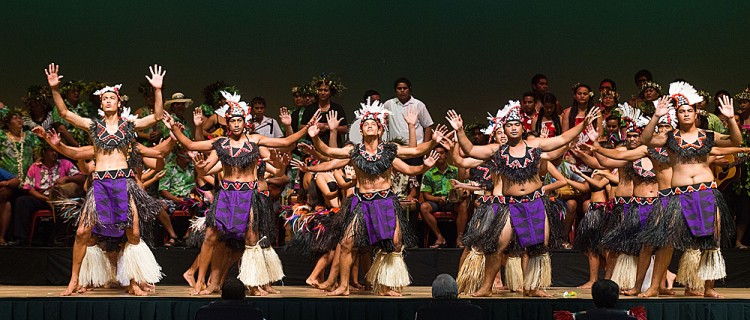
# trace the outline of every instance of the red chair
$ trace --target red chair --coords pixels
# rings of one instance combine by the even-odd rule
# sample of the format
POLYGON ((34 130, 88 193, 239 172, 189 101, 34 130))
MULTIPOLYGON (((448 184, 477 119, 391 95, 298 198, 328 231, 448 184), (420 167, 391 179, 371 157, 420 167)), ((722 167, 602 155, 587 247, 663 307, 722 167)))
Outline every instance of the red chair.
POLYGON ((37 220, 41 218, 52 218, 52 219, 54 223, 55 218, 54 214, 52 210, 39 210, 35 212, 32 214, 30 230, 28 237, 28 245, 30 246, 35 232, 37 220))
MULTIPOLYGON (((454 222, 457 217, 457 213, 452 211, 443 212, 441 211, 437 211, 432 213, 438 223, 443 222, 454 222)), ((429 227, 426 223, 422 223, 424 224, 423 235, 423 245, 425 248, 429 248, 429 237, 431 233, 429 227)), ((420 212, 418 219, 423 220, 420 212)))

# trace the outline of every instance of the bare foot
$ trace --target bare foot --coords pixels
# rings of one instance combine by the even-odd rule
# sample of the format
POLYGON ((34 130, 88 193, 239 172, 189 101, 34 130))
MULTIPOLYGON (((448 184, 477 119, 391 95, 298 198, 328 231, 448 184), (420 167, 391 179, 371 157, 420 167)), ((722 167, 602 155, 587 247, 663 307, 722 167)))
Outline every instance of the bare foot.
POLYGON ((76 290, 78 286, 76 282, 71 281, 65 291, 64 291, 59 295, 64 296, 69 296, 73 294, 76 290))
POLYGON ((687 296, 704 296, 704 293, 694 289, 686 287, 685 290, 684 295, 687 296))
POLYGON ((218 291, 219 288, 216 286, 212 284, 209 284, 209 285, 198 293, 201 295, 206 295, 211 294, 218 291))
POLYGON ((311 278, 307 278, 305 282, 306 282, 306 284, 314 288, 319 288, 320 286, 320 284, 317 279, 311 278))
POLYGON ((360 291, 364 290, 364 286, 358 283, 354 282, 355 283, 350 283, 350 290, 356 291, 360 291))
POLYGON ((140 296, 146 296, 149 294, 141 289, 140 286, 136 285, 131 285, 129 290, 128 292, 133 295, 140 296))
POLYGON ((270 294, 277 294, 282 293, 274 288, 270 285, 270 284, 263 287, 263 290, 269 293, 270 294))
POLYGON ((349 290, 348 285, 346 286, 340 286, 333 291, 326 294, 328 296, 347 296, 350 294, 349 290))
POLYGON ((539 289, 535 289, 537 290, 530 290, 528 291, 527 296, 534 297, 551 297, 552 295, 543 290, 539 289))
POLYGON ((196 283, 190 291, 190 295, 197 295, 201 294, 201 291, 203 291, 205 287, 205 284, 200 283, 196 283))
POLYGON ((577 287, 577 288, 582 289, 591 289, 593 285, 593 282, 591 281, 589 281, 577 287))
POLYGON ((85 287, 82 286, 80 287, 76 290, 78 294, 79 293, 84 293, 88 291, 89 290, 85 287))
POLYGON ((325 283, 319 284, 317 288, 324 291, 329 292, 330 292, 336 289, 335 283, 333 282, 326 281, 325 283))
POLYGON ((637 296, 642 292, 638 289, 640 288, 632 288, 632 289, 624 291, 623 294, 627 296, 637 296))
POLYGON ((144 284, 139 284, 140 288, 144 291, 151 293, 154 293, 156 288, 156 285, 147 283, 142 283, 144 284))
POLYGON ((668 296, 676 295, 675 291, 671 289, 664 288, 660 288, 659 291, 659 295, 670 295, 668 296))
POLYGON ((667 271, 666 278, 667 289, 672 289, 676 278, 676 274, 669 271, 667 271))
MULTIPOLYGON (((636 296, 640 297, 657 297, 659 294, 659 289, 654 289, 650 288, 645 292, 641 293, 636 296)), ((627 293, 626 294, 627 296, 627 293)))
POLYGON ((724 296, 719 294, 714 288, 710 289, 706 288, 704 293, 703 295, 704 297, 717 298, 724 298, 724 296))
POLYGON ((481 289, 471 294, 470 295, 474 297, 488 297, 492 296, 492 291, 491 289, 489 290, 483 288, 479 288, 481 289))
POLYGON ((738 249, 748 249, 749 247, 739 242, 736 242, 736 244, 735 248, 738 249))
POLYGON ((195 286, 195 282, 194 273, 191 269, 188 269, 184 274, 183 272, 183 277, 191 288, 195 286))
POLYGON ((394 296, 399 297, 403 295, 401 293, 394 290, 385 290, 378 293, 382 296, 394 296))
POLYGON ((268 294, 269 293, 259 287, 253 287, 251 288, 250 289, 250 295, 253 296, 267 296, 268 294))

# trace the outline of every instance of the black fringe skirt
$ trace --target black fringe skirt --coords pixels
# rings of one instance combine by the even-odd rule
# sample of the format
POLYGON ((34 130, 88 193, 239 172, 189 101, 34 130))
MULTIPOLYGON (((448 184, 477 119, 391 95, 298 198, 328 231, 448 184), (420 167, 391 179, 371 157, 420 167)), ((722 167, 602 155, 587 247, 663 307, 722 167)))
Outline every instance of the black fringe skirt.
MULTIPOLYGON (((634 198, 627 208, 627 212, 624 212, 624 217, 621 223, 605 234, 602 240, 604 249, 610 251, 618 253, 624 253, 630 255, 637 256, 641 250, 642 244, 638 241, 638 237, 643 229, 641 223, 641 217, 640 213, 641 207, 637 202, 637 198, 634 198)), ((643 199, 654 199, 652 210, 659 207, 659 198, 640 198, 643 199)))
POLYGON ((606 214, 608 203, 604 202, 590 202, 587 211, 578 226, 575 239, 574 246, 575 249, 586 253, 590 252, 597 253, 601 253, 602 223, 606 214))
POLYGON ((330 251, 335 249, 338 242, 330 237, 332 225, 336 215, 341 213, 330 213, 326 214, 311 214, 291 220, 290 223, 294 233, 292 237, 285 247, 286 250, 309 261, 315 261, 323 255, 330 251))
MULTIPOLYGON (((696 249, 702 250, 715 249, 719 246, 727 247, 732 245, 731 241, 735 231, 735 225, 725 200, 719 189, 711 188, 712 184, 697 184, 689 187, 700 190, 702 185, 713 194, 716 208, 720 216, 720 221, 715 222, 714 227, 720 225, 720 232, 713 235, 698 237, 693 235, 684 216, 679 194, 674 194, 674 190, 679 188, 673 188, 673 194, 667 198, 665 209, 662 205, 661 210, 656 211, 649 218, 648 226, 639 237, 639 241, 657 248, 670 245, 679 250, 696 249)), ((688 187, 679 187, 683 190, 688 187)), ((679 193, 685 193, 684 190, 679 193)))
MULTIPOLYGON (((321 245, 327 248, 335 248, 336 245, 347 237, 353 237, 354 247, 361 250, 375 246, 386 252, 392 252, 395 248, 392 240, 388 241, 380 241, 375 244, 371 244, 369 238, 369 234, 362 207, 363 202, 367 201, 363 195, 355 191, 355 195, 348 197, 344 203, 340 212, 334 216, 321 245), (354 201, 356 197, 356 205, 352 206, 354 201)), ((400 227, 402 246, 409 247, 413 247, 417 242, 416 237, 407 220, 401 207, 396 194, 392 190, 370 193, 367 195, 381 193, 385 195, 379 196, 379 200, 387 199, 392 202, 396 218, 400 227)))

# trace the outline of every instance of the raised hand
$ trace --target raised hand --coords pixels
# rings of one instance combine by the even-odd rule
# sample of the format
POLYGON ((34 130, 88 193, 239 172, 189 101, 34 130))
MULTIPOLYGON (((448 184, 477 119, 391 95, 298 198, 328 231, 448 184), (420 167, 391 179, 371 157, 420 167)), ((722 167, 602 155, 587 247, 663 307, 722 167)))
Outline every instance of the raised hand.
POLYGON ((48 138, 48 134, 44 129, 44 128, 40 126, 35 126, 31 131, 40 138, 44 140, 47 140, 48 138))
POLYGON ((57 65, 53 63, 51 63, 44 71, 47 77, 48 84, 49 84, 51 88, 56 88, 58 87, 63 76, 58 74, 59 70, 59 65, 57 65))
POLYGON ((205 119, 202 108, 200 107, 196 107, 193 112, 193 118, 195 127, 199 129, 202 125, 203 124, 205 119))
POLYGON ((309 137, 312 138, 316 137, 320 132, 320 128, 316 125, 310 125, 307 130, 308 134, 309 137))
POLYGON ((163 115, 162 121, 165 125, 165 126, 171 130, 173 125, 175 124, 175 122, 174 120, 168 112, 165 112, 163 115))
POLYGON ((416 107, 409 107, 411 108, 407 108, 406 113, 402 114, 407 124, 411 126, 415 126, 417 122, 418 118, 418 114, 416 111, 416 107))
POLYGON ((337 130, 338 126, 339 126, 342 119, 338 119, 337 115, 337 111, 332 110, 327 113, 326 118, 327 123, 330 131, 332 131, 337 130))
POLYGON ((59 131, 58 133, 55 129, 51 129, 50 128, 48 137, 49 139, 49 143, 52 145, 60 145, 61 139, 59 131))
POLYGON ((654 114, 654 117, 660 117, 666 115, 669 111, 669 105, 671 98, 668 96, 663 96, 657 100, 657 103, 654 114))
POLYGON ((596 146, 587 144, 580 144, 575 148, 575 150, 579 151, 596 152, 597 148, 596 146))
POLYGON ((443 138, 439 143, 443 145, 448 149, 452 149, 455 144, 455 142, 453 138, 450 138, 455 136, 455 131, 451 131, 448 135, 443 138))
POLYGON ((439 157, 438 153, 434 150, 432 150, 429 155, 425 155, 423 164, 429 167, 433 167, 436 163, 439 157))
POLYGON ((457 130, 463 130, 463 121, 460 115, 453 110, 449 110, 447 114, 446 118, 454 129, 457 130))
POLYGON ((308 172, 308 170, 307 166, 304 162, 297 159, 293 159, 292 158, 291 163, 292 168, 295 168, 302 172, 308 172))
POLYGON ((279 117, 282 124, 286 126, 289 125, 290 127, 292 123, 292 119, 291 115, 286 107, 281 107, 279 117))
POLYGON ((590 124, 594 122, 593 121, 600 117, 601 117, 601 115, 599 107, 593 107, 587 114, 585 120, 588 123, 586 124, 590 124))
POLYGON ((433 132, 432 139, 437 142, 441 141, 443 137, 447 136, 448 132, 448 128, 444 125, 440 124, 438 124, 433 132))
POLYGON ((166 71, 162 69, 162 67, 155 64, 153 67, 149 65, 149 69, 151 76, 152 77, 146 76, 145 76, 149 83, 156 89, 162 89, 164 75, 166 74, 166 71))
POLYGON ((320 110, 317 110, 311 118, 307 125, 310 127, 316 126, 316 125, 321 119, 320 110))
POLYGON ((540 137, 543 138, 548 138, 549 136, 549 129, 546 125, 542 125, 542 126, 540 130, 540 137))
MULTIPOLYGON (((314 150, 314 148, 310 145, 304 142, 299 142, 297 148, 303 153, 308 155, 312 155, 314 150)), ((309 129, 308 132, 309 134, 309 129)))
POLYGON ((162 170, 158 172, 157 172, 155 176, 156 179, 160 179, 164 177, 166 173, 166 170, 162 170))
POLYGON ((206 166, 205 156, 202 153, 193 151, 188 151, 187 153, 191 158, 193 161, 195 166, 197 167, 201 167, 201 168, 206 166))
POLYGON ((734 116, 734 112, 733 99, 726 95, 725 95, 720 98, 719 103, 720 112, 725 116, 731 120, 734 116))

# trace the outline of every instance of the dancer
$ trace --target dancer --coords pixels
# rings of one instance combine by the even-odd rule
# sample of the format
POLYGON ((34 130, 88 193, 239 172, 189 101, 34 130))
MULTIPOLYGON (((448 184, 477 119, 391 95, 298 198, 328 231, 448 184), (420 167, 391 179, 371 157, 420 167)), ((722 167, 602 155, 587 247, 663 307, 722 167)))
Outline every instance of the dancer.
POLYGON ((673 248, 680 250, 697 249, 702 250, 697 274, 705 281, 704 297, 722 297, 714 288, 714 281, 726 277, 726 269, 719 247, 723 241, 728 241, 733 232, 734 224, 722 195, 717 189, 713 173, 709 167, 709 152, 715 146, 722 147, 739 146, 742 141, 740 130, 734 117, 733 101, 728 97, 721 98, 719 107, 722 114, 728 118, 729 136, 696 128, 696 113, 695 104, 703 99, 690 84, 683 82, 673 82, 669 88, 669 96, 675 106, 679 128, 662 136, 654 135, 659 117, 668 113, 670 107, 665 103, 658 104, 654 116, 644 130, 643 139, 651 147, 666 147, 673 173, 671 183, 673 195, 669 197, 667 207, 660 216, 654 216, 650 234, 654 236, 649 243, 653 247, 657 248, 654 266, 654 278, 648 290, 638 295, 644 297, 653 297, 659 294, 658 286, 664 273, 670 262, 673 248))
MULTIPOLYGON (((262 249, 259 242, 275 228, 275 222, 268 208, 263 205, 258 187, 259 147, 289 147, 306 134, 306 127, 285 138, 270 138, 254 133, 246 133, 246 126, 252 132, 252 123, 249 108, 239 95, 221 92, 227 103, 215 112, 225 118, 228 126, 227 137, 218 137, 208 140, 195 142, 183 134, 177 124, 169 117, 164 118, 177 139, 186 149, 196 151, 206 151, 215 150, 222 165, 224 175, 223 180, 219 182, 220 190, 206 215, 206 235, 201 249, 197 280, 190 294, 210 294, 220 287, 220 279, 212 277, 207 286, 205 281, 208 265, 211 264, 212 275, 225 264, 221 263, 223 247, 219 247, 219 252, 214 252, 219 240, 226 240, 230 247, 245 247, 242 257, 239 279, 250 288, 251 295, 264 295, 269 294, 262 287, 279 280, 283 273, 280 261, 272 247, 262 249)), ((317 121, 317 117, 312 118, 317 121)))
MULTIPOLYGON (((496 183, 491 197, 482 197, 464 237, 464 245, 478 249, 471 253, 484 255, 484 278, 481 288, 471 295, 476 296, 491 296, 494 278, 500 267, 498 252, 503 250, 513 241, 512 254, 527 253, 530 257, 524 275, 524 288, 529 296, 550 296, 543 289, 551 284, 551 266, 547 249, 547 244, 554 221, 548 215, 545 205, 550 206, 543 196, 542 182, 539 176, 540 156, 543 151, 550 151, 562 147, 577 137, 585 127, 598 117, 598 108, 593 108, 586 115, 584 121, 557 137, 536 139, 526 142, 522 137, 522 128, 520 113, 520 102, 511 100, 495 119, 495 125, 502 125, 509 142, 503 147, 496 143, 483 146, 473 146, 463 130, 463 119, 451 109, 446 117, 458 134, 459 144, 466 155, 478 159, 491 159, 493 181, 502 180, 502 186, 496 183)), ((468 258, 477 258, 467 256, 465 264, 469 264, 468 258)))
MULTIPOLYGON (((415 147, 405 147, 392 143, 385 143, 381 140, 384 129, 387 125, 387 117, 389 113, 378 101, 372 102, 368 100, 367 104, 361 104, 362 109, 354 113, 360 120, 360 128, 363 138, 362 143, 341 148, 329 148, 318 136, 319 130, 317 126, 311 126, 307 132, 313 140, 315 146, 323 155, 338 159, 349 159, 340 163, 338 168, 350 163, 355 167, 357 183, 354 196, 347 199, 343 207, 343 211, 336 216, 333 229, 329 236, 340 241, 341 246, 339 282, 338 288, 327 295, 349 295, 349 281, 353 252, 374 246, 378 248, 374 261, 367 275, 367 279, 373 287, 374 292, 380 295, 401 296, 401 289, 410 283, 408 271, 403 259, 403 246, 413 244, 415 240, 403 214, 396 194, 392 191, 391 170, 402 163, 395 158, 413 158, 427 153, 441 141, 446 131, 445 126, 439 126, 433 133, 432 140, 419 144, 415 147)), ((427 167, 423 165, 420 171, 427 167)))
POLYGON ((131 121, 121 117, 119 110, 122 102, 119 93, 120 85, 102 88, 94 93, 100 97, 103 117, 93 119, 82 117, 68 110, 59 90, 60 79, 59 66, 51 63, 45 71, 55 104, 61 117, 76 127, 89 132, 95 147, 96 170, 93 175, 93 187, 89 189, 79 222, 73 252, 73 262, 71 278, 67 288, 61 295, 71 295, 78 287, 80 269, 92 231, 101 237, 120 239, 125 235, 127 239, 118 267, 117 278, 123 285, 128 285, 129 293, 136 295, 146 295, 141 286, 158 282, 162 276, 160 267, 146 244, 142 241, 139 223, 153 220, 158 213, 158 208, 149 206, 152 202, 150 197, 139 187, 134 178, 135 174, 130 164, 139 157, 133 153, 132 144, 136 136, 135 130, 152 126, 160 120, 163 114, 161 89, 165 73, 159 65, 149 67, 151 76, 145 76, 154 88, 157 102, 154 114, 149 116, 131 121))

